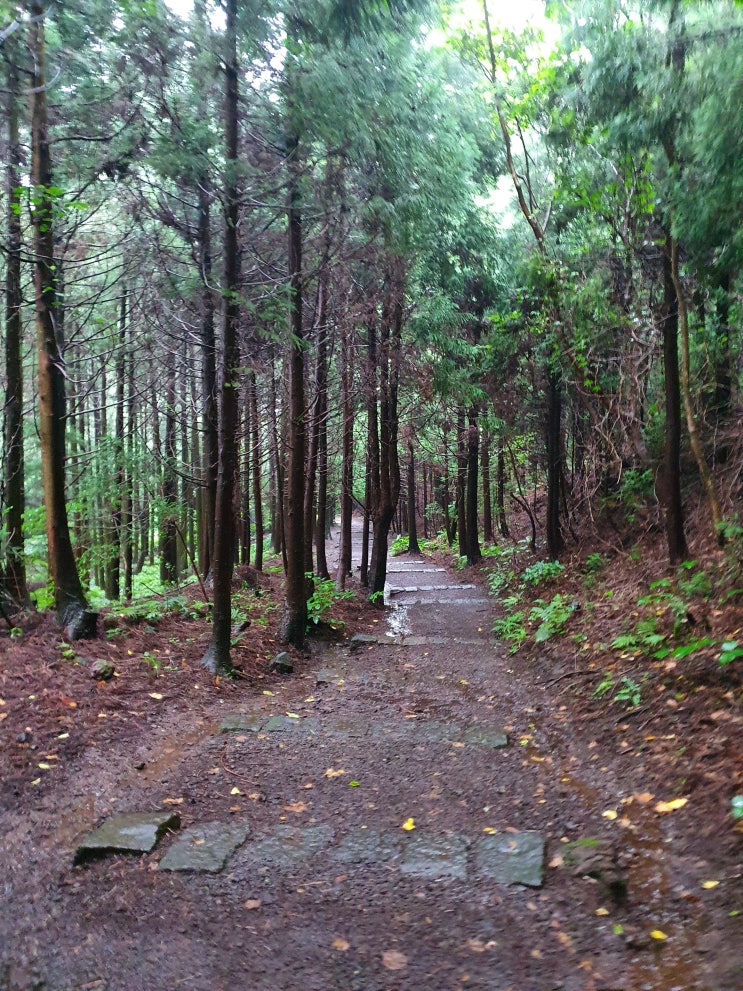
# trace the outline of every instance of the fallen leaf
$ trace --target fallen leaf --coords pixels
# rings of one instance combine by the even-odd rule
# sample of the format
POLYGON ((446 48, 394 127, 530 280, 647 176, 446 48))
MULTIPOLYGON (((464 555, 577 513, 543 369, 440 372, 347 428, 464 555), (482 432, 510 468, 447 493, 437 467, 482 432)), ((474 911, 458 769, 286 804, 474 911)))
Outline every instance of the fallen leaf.
POLYGON ((40 777, 31 781, 31 786, 36 786, 40 784, 41 780, 41 778, 40 777))
POLYGON ((241 794, 241 793, 240 789, 235 786, 231 789, 230 794, 233 795, 237 795, 241 794))
POLYGON ((350 943, 346 940, 339 937, 333 938, 332 944, 333 948, 341 952, 347 951, 350 947, 350 943))
POLYGON ((307 806, 305 802, 301 801, 297 801, 287 805, 283 807, 285 812, 286 811, 298 814, 307 810, 307 806))
POLYGON ((530 956, 535 959, 542 959, 542 953, 540 949, 536 948, 530 951, 530 956))
POLYGON ((667 934, 660 930, 654 930, 649 933, 650 937, 658 941, 664 941, 668 939, 667 934))
POLYGON ((559 868, 564 865, 564 861, 561 855, 557 855, 549 861, 548 867, 553 868, 559 868))
POLYGON ((152 693, 148 693, 150 697, 156 700, 162 700, 164 696, 160 693, 156 692, 150 692, 152 693))
POLYGON ((617 810, 613 809, 607 809, 602 813, 602 817, 603 817, 609 820, 613 820, 617 819, 618 815, 617 810))
POLYGON ((598 916, 608 916, 609 914, 609 910, 604 907, 601 907, 595 910, 595 914, 598 916))
POLYGON ((293 719, 300 719, 301 717, 297 714, 293 712, 287 711, 286 714, 287 717, 293 719))
POLYGON ((51 769, 52 765, 49 764, 45 762, 39 762, 38 765, 39 768, 44 770, 51 769))
POLYGON ((353 780, 349 781, 349 787, 356 788, 356 787, 360 787, 360 782, 357 780, 353 780))
POLYGON ((471 938, 466 941, 466 947, 473 952, 478 953, 482 953, 498 946, 497 942, 494 940, 490 940, 486 942, 477 938, 471 938))
POLYGON ((193 840, 193 845, 197 846, 204 845, 207 841, 203 838, 198 838, 193 840))
POLYGON ((316 701, 315 697, 311 695, 305 699, 305 703, 308 703, 316 701))
POLYGON ((244 908, 248 910, 254 910, 259 908, 262 903, 260 899, 249 899, 244 902, 244 908))
POLYGON ((720 883, 718 880, 706 880, 701 882, 702 888, 708 890, 716 888, 720 883))
POLYGON ((409 817, 402 825, 402 829, 406 831, 411 831, 415 829, 415 823, 413 818, 409 817))
POLYGON ((680 798, 674 799, 668 802, 658 802, 654 807, 655 811, 659 813, 667 813, 675 811, 685 806, 689 799, 685 797, 680 798))
POLYGON ((324 777, 331 779, 339 777, 345 774, 347 772, 343 769, 338 769, 328 768, 324 774, 324 777))
POLYGON ((407 957, 401 952, 393 950, 383 951, 382 958, 383 965, 387 970, 395 971, 404 969, 407 965, 407 957))
POLYGON ((77 703, 73 700, 67 697, 62 695, 59 699, 60 703, 65 706, 71 708, 77 708, 77 703))
POLYGON ((273 696, 276 694, 269 690, 263 690, 263 694, 266 696, 273 696))
POLYGON ((167 805, 178 805, 182 804, 184 800, 182 796, 177 798, 165 798, 162 804, 167 805))
POLYGON ((483 832, 487 834, 495 834, 499 831, 498 830, 492 827, 487 826, 483 828, 483 832))

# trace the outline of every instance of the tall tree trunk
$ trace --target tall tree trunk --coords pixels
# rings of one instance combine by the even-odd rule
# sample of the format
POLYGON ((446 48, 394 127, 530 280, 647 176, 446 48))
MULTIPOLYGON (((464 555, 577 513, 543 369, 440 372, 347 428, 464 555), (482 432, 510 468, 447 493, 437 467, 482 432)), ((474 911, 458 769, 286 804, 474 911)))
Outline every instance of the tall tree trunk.
POLYGON ((560 497, 562 470, 562 386, 560 370, 552 366, 548 372, 548 405, 547 428, 547 470, 548 474, 547 493, 546 533, 548 557, 552 560, 557 560, 563 548, 563 543, 560 524, 560 497))
POLYGON ((665 399, 665 442, 662 493, 665 512, 665 526, 669 561, 673 564, 679 563, 688 555, 684 527, 684 516, 681 489, 681 394, 678 349, 678 304, 671 271, 671 236, 668 234, 663 259, 664 289, 664 301, 662 317, 663 359, 665 399))
MULTIPOLYGON (((287 65, 288 112, 290 119, 290 132, 287 142, 287 172, 288 256, 290 341, 289 364, 289 458, 284 532, 286 551, 286 576, 285 607, 280 630, 281 641, 301 648, 305 642, 307 621, 307 601, 305 571, 304 511, 306 435, 304 377, 304 343, 302 311, 303 283, 302 261, 303 235, 301 211, 301 188, 300 138, 295 129, 297 121, 292 119, 296 114, 292 65, 287 65)), ((291 51, 298 35, 298 24, 290 17, 287 46, 291 51)))
POLYGON ((389 532, 399 497, 400 477, 398 446, 398 386, 399 382, 405 277, 402 258, 389 254, 386 265, 384 298, 381 317, 379 363, 379 424, 378 447, 375 459, 379 474, 372 473, 372 486, 371 501, 373 524, 373 542, 371 559, 369 588, 371 602, 382 604, 382 596, 386 580, 389 532))
POLYGON ((352 538, 354 431, 353 368, 352 330, 349 321, 344 320, 342 328, 341 343, 342 437, 342 455, 340 509, 339 565, 336 581, 338 588, 344 589, 347 577, 351 575, 352 567, 352 538))
POLYGON ((165 398, 165 428, 162 467, 161 497, 162 503, 158 527, 160 542, 160 580, 164 583, 175 583, 178 578, 178 538, 177 513, 178 515, 176 460, 176 417, 175 404, 176 400, 175 375, 172 371, 166 377, 165 398))
POLYGON ((110 600, 120 599, 121 556, 123 517, 123 501, 125 477, 125 365, 127 314, 127 290, 124 286, 120 303, 118 348, 115 365, 116 369, 116 397, 114 486, 112 516, 112 536, 106 578, 106 597, 110 600))
POLYGON ((23 521, 25 500, 23 405, 24 389, 22 358, 21 220, 20 175, 21 156, 19 138, 18 103, 18 74, 16 62, 16 47, 13 37, 5 39, 7 64, 7 92, 8 160, 6 176, 7 216, 6 313, 5 369, 6 377, 4 482, 5 488, 7 541, 4 568, 5 589, 16 603, 25 604, 29 602, 24 554, 23 521))
POLYGON ((681 389, 690 443, 698 468, 704 491, 710 507, 715 538, 721 545, 724 541, 722 526, 723 518, 714 482, 706 458, 692 402, 690 376, 690 356, 688 314, 685 296, 678 269, 678 243, 672 238, 671 257, 671 272, 677 300, 681 348, 681 389))
POLYGON ((421 554, 417 533, 416 504, 416 482, 414 448, 411 440, 408 446, 407 500, 408 516, 408 553, 417 555, 421 554))
POLYGON ((505 482, 506 478, 505 455, 502 438, 499 438, 497 457, 496 478, 496 500, 499 531, 503 537, 509 537, 509 532, 505 509, 505 482))
POLYGON ((457 476, 456 499, 458 542, 459 557, 466 557, 467 551, 467 530, 466 507, 467 473, 467 441, 465 411, 463 406, 459 406, 457 410, 457 476))
POLYGON ((200 322, 201 344, 201 394, 203 429, 203 469, 202 514, 200 525, 201 538, 199 544, 201 573, 205 578, 211 569, 214 537, 219 450, 214 299, 212 283, 211 232, 211 192, 209 175, 203 174, 199 183, 198 243, 201 284, 201 309, 200 322))
POLYGON ((479 543, 478 526, 478 471, 479 449, 479 435, 476 410, 472 409, 469 416, 469 426, 467 436, 467 481, 466 504, 466 554, 468 567, 475 565, 480 561, 482 556, 479 543))
POLYGON ((483 430, 482 435, 480 457, 480 464, 482 475, 483 515, 483 539, 486 544, 493 544, 493 526, 492 503, 490 469, 490 448, 491 436, 489 430, 483 430))
POLYGON ((263 511, 261 465, 262 456, 260 440, 260 427, 257 396, 257 381, 255 371, 251 370, 248 376, 251 434, 253 502, 255 538, 255 551, 254 566, 257 571, 262 571, 263 566, 264 522, 263 511))
POLYGON ((213 617, 211 642, 202 660, 203 665, 211 674, 228 674, 232 671, 231 654, 231 584, 234 565, 235 541, 235 522, 234 495, 237 463, 238 393, 239 252, 238 247, 239 198, 238 181, 238 103, 237 0, 226 0, 224 121, 226 166, 224 253, 224 301, 221 349, 223 365, 221 380, 221 414, 219 424, 219 464, 216 500, 214 551, 212 563, 213 585, 213 617))
POLYGON ((134 367, 133 354, 125 355, 128 394, 127 401, 127 422, 125 444, 125 458, 126 464, 122 489, 122 554, 124 578, 124 600, 132 599, 134 562, 134 508, 133 473, 135 438, 136 403, 134 385, 134 367))
POLYGON ((95 636, 97 617, 89 608, 80 580, 71 541, 67 515, 65 491, 65 382, 62 341, 58 334, 58 297, 57 268, 54 253, 54 221, 55 205, 50 191, 53 187, 48 128, 45 68, 44 8, 40 0, 31 0, 30 41, 34 67, 32 87, 32 164, 35 297, 38 358, 39 424, 44 498, 50 574, 53 582, 57 617, 71 639, 95 636))

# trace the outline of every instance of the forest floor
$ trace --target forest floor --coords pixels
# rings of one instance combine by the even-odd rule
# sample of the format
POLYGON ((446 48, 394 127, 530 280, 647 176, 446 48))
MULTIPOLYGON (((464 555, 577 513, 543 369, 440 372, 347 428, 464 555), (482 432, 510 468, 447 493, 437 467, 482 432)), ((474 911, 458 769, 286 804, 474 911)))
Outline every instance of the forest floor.
POLYGON ((660 556, 648 552, 645 567, 626 557, 615 557, 588 609, 585 570, 569 570, 552 589, 577 604, 566 634, 536 644, 532 635, 515 654, 491 632, 499 608, 488 594, 487 568, 455 571, 443 556, 390 558, 388 607, 377 611, 358 599, 335 602, 332 613, 345 629, 319 628, 290 676, 266 673, 276 647, 280 576, 260 576, 261 594, 240 600, 254 619, 234 650, 241 677, 214 681, 199 666, 210 632, 190 592, 141 616, 110 616, 100 640, 66 645, 47 616, 26 616, 0 640, 0 878, 0 988, 4 991, 176 991, 467 991, 739 991, 743 986, 742 834, 730 800, 743 792, 741 662, 720 666, 712 644, 741 635, 740 595, 695 617, 710 635, 685 657, 654 658, 639 650, 611 651, 606 645, 624 631, 649 578, 664 574, 660 556), (91 830, 121 813, 176 813, 181 821, 146 855, 111 853, 75 864, 76 852, 91 830), (180 871, 175 846, 188 854, 203 848, 208 857, 180 871), (90 673, 98 660, 112 661, 116 674, 107 681, 90 673), (223 857, 216 848, 225 835, 233 840, 223 857))

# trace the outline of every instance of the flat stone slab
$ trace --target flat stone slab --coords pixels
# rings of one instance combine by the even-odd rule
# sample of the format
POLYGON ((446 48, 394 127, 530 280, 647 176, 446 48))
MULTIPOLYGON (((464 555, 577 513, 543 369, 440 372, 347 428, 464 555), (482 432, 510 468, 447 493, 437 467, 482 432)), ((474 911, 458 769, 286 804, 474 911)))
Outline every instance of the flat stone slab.
POLYGON ((337 737, 360 738, 368 735, 369 729, 368 725, 362 724, 350 718, 337 718, 326 721, 324 725, 324 734, 331 737, 337 737))
POLYGON ((219 729, 220 734, 231 732, 260 732, 267 720, 265 714, 259 713, 231 713, 226 716, 220 724, 219 729))
POLYGON ((231 854, 245 842, 250 832, 249 823, 233 822, 227 823, 215 821, 194 826, 184 831, 170 848, 158 865, 161 870, 217 873, 222 870, 231 854))
POLYGON ((545 846, 543 838, 537 832, 527 831, 526 832, 484 836, 479 838, 474 845, 475 870, 479 875, 491 878, 497 883, 508 884, 519 884, 531 887, 541 887, 543 883, 543 873, 545 846))
POLYGON ((318 670, 315 676, 315 681, 317 685, 321 685, 330 683, 341 680, 345 677, 345 673, 337 669, 324 667, 318 670))
POLYGON ((269 718, 265 723, 263 727, 264 731, 269 733, 276 732, 303 732, 309 734, 318 734, 320 727, 319 721, 313 717, 294 718, 287 716, 277 715, 269 718))
POLYGON ((386 864, 400 856, 401 841, 398 835, 389 833, 381 834, 373 829, 363 829, 359 827, 345 837, 335 849, 331 851, 332 857, 341 863, 350 865, 367 864, 386 864))
POLYGON ((467 853, 469 842, 467 838, 458 834, 433 836, 415 833, 408 837, 400 869, 401 873, 413 875, 417 877, 432 879, 452 878, 465 881, 467 875, 467 853))
POLYGON ((508 742, 508 737, 506 732, 502 730, 484 727, 472 726, 465 729, 460 738, 462 742, 468 745, 473 745, 486 747, 492 749, 502 748, 507 746, 508 742))
POLYGON ((180 816, 174 812, 128 813, 114 817, 88 835, 78 847, 74 857, 74 863, 78 864, 94 858, 120 852, 145 854, 151 852, 167 830, 177 830, 180 826, 180 816))
POLYGON ((324 825, 304 828, 281 825, 275 827, 272 834, 242 849, 241 858, 247 863, 260 867, 270 866, 289 867, 306 862, 330 844, 334 837, 333 828, 324 825))

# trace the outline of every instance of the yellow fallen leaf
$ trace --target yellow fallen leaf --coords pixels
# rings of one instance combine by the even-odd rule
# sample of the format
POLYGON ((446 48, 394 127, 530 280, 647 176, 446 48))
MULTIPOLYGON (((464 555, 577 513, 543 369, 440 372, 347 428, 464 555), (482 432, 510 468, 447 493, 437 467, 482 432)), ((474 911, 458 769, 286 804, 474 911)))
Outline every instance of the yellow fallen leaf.
POLYGON ((51 769, 51 765, 46 762, 39 762, 38 765, 39 768, 44 770, 51 769))
POLYGON ((706 880, 701 882, 702 888, 708 890, 716 888, 720 882, 717 880, 706 880))
POLYGON ((69 732, 65 732, 58 735, 57 739, 61 739, 60 740, 69 738, 69 732))
POLYGON ((608 916, 609 914, 609 909, 608 911, 605 907, 601 907, 595 910, 595 914, 598 916, 608 916))
POLYGON ((668 939, 667 934, 660 930, 654 930, 649 933, 650 937, 658 941, 664 941, 668 939))
POLYGON ((263 694, 266 696, 273 696, 276 694, 269 690, 263 690, 263 694))
POLYGON ((403 970, 407 965, 407 957, 401 952, 393 950, 383 951, 382 958, 382 963, 385 968, 392 971, 403 970))
POLYGON ((194 840, 193 841, 193 845, 197 846, 204 845, 207 841, 203 838, 198 838, 194 840))
POLYGON ((300 719, 301 717, 297 714, 293 712, 287 711, 285 715, 289 718, 296 719, 300 719))
POLYGON ((160 693, 156 692, 150 692, 152 693, 148 693, 150 697, 156 700, 162 700, 164 696, 160 693))
POLYGON ((177 798, 167 798, 163 799, 163 803, 161 804, 168 805, 178 805, 182 804, 184 800, 182 796, 177 798))
POLYGON ((241 793, 240 789, 235 786, 231 789, 230 794, 233 795, 237 795, 241 794, 241 793))
POLYGON ((347 773, 344 769, 338 769, 328 768, 324 774, 324 777, 331 779, 339 777, 347 773))
POLYGON ((305 699, 305 703, 310 703, 316 701, 315 697, 311 695, 305 699))
POLYGON ((260 899, 249 899, 244 902, 244 908, 248 910, 254 910, 259 908, 262 903, 260 899))
POLYGON ((548 864, 549 867, 554 869, 562 867, 564 864, 563 856, 557 855, 551 859, 548 864))
POLYGON ((487 834, 495 834, 499 831, 498 830, 492 827, 487 826, 483 828, 483 832, 487 834))
POLYGON ((350 943, 346 940, 339 937, 333 938, 332 944, 333 948, 341 952, 347 951, 350 947, 350 943))
POLYGON ((607 809, 602 813, 602 817, 603 817, 609 820, 613 820, 617 819, 618 815, 617 810, 613 809, 607 809))
POLYGON ((40 784, 41 780, 41 778, 40 777, 31 781, 31 786, 36 786, 40 784))
POLYGON ((411 831, 415 829, 415 823, 413 818, 409 817, 402 825, 402 829, 406 831, 411 831))
POLYGON ((685 806, 689 798, 683 797, 681 798, 674 799, 668 802, 658 802, 654 807, 655 811, 659 813, 667 813, 675 811, 685 806))

